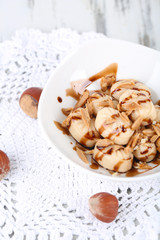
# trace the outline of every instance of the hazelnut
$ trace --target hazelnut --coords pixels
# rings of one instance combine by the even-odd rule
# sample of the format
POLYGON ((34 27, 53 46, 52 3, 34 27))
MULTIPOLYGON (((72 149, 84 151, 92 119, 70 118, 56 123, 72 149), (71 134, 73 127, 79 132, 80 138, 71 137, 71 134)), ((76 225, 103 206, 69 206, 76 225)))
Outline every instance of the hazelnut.
POLYGON ((113 195, 105 192, 100 192, 102 193, 98 193, 90 197, 89 202, 89 207, 92 214, 98 219, 103 222, 109 223, 113 221, 116 217, 118 213, 118 202, 117 198, 113 195))
POLYGON ((4 178, 5 175, 9 172, 10 168, 10 162, 8 157, 4 152, 0 150, 0 180, 4 178))
POLYGON ((159 100, 154 104, 160 106, 160 100, 159 100))
POLYGON ((26 89, 22 94, 19 101, 19 104, 21 108, 26 114, 32 118, 37 118, 38 105, 41 93, 42 93, 42 88, 35 87, 31 87, 31 88, 26 89))

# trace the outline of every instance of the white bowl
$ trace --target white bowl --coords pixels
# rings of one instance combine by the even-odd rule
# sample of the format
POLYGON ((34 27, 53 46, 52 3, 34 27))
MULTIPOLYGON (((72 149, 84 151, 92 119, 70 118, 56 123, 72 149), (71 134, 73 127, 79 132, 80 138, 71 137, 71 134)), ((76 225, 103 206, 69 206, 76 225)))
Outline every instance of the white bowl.
MULTIPOLYGON (((75 141, 70 137, 62 134, 61 130, 58 130, 53 121, 57 121, 62 122, 65 118, 61 111, 61 107, 68 107, 73 106, 74 100, 70 97, 65 97, 65 89, 70 88, 70 80, 74 72, 79 69, 84 69, 88 77, 114 62, 118 62, 118 74, 117 78, 133 78, 146 83, 151 78, 154 67, 160 60, 160 54, 159 52, 140 45, 118 40, 104 38, 99 40, 93 40, 81 47, 73 54, 65 59, 57 68, 50 77, 42 93, 39 104, 38 113, 39 124, 45 138, 47 139, 51 146, 55 146, 59 155, 66 161, 73 163, 80 169, 78 170, 85 169, 89 173, 98 174, 99 176, 114 180, 131 181, 146 179, 160 176, 160 166, 152 170, 134 177, 127 177, 123 175, 115 177, 111 176, 109 172, 105 169, 100 167, 98 170, 93 170, 78 157, 76 152, 73 149, 73 144, 70 143, 75 141), (57 101, 59 95, 63 100, 61 104, 57 101)), ((160 93, 158 92, 158 95, 160 99, 160 93)))

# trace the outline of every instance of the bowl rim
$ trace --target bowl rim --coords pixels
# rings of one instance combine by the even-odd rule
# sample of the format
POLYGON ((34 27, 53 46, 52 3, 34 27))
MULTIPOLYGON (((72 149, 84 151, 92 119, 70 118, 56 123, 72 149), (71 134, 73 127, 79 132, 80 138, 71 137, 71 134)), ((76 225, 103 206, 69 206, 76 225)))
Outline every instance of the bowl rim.
POLYGON ((84 167, 73 161, 62 152, 59 149, 53 142, 49 137, 42 122, 42 118, 41 117, 43 114, 42 108, 43 104, 43 100, 45 99, 46 90, 50 84, 50 83, 54 77, 54 76, 64 64, 78 52, 85 47, 93 42, 94 43, 101 41, 117 42, 120 43, 132 45, 145 49, 154 53, 160 56, 160 51, 144 46, 140 44, 122 40, 112 38, 104 37, 105 38, 92 39, 81 45, 77 48, 67 55, 50 75, 44 87, 39 101, 38 110, 38 123, 44 138, 45 138, 47 142, 51 145, 57 153, 62 159, 66 159, 69 163, 73 164, 73 166, 77 167, 85 172, 94 176, 110 180, 108 181, 121 182, 137 182, 160 177, 160 172, 154 173, 147 175, 138 176, 130 177, 122 177, 114 176, 116 177, 106 175, 95 171, 92 171, 84 167))

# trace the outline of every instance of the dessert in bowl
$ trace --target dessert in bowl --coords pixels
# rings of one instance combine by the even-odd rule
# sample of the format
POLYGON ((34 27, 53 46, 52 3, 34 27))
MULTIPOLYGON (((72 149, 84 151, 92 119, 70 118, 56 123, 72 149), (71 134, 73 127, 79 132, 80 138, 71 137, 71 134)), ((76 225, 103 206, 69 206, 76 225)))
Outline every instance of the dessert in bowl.
POLYGON ((85 169, 92 173, 100 174, 100 176, 119 180, 125 180, 130 181, 148 177, 159 176, 159 156, 158 158, 159 123, 157 119, 159 108, 152 100, 152 95, 150 90, 145 83, 151 78, 155 64, 159 61, 160 57, 159 52, 134 44, 128 43, 121 41, 104 39, 92 41, 84 46, 62 63, 56 70, 50 78, 44 89, 40 99, 38 116, 40 125, 45 137, 57 148, 64 160, 68 160, 85 169), (72 82, 72 94, 78 101, 66 95, 65 89, 70 88, 70 80, 77 80, 82 78, 75 74, 77 69, 85 71, 86 77, 78 82, 72 82), (61 97, 62 101, 56 101, 61 97), (94 90, 91 88, 94 84, 94 90), (57 128, 61 128, 62 132, 57 128), (53 122, 56 121, 56 126, 53 122), (62 133, 68 133, 69 135, 62 133))

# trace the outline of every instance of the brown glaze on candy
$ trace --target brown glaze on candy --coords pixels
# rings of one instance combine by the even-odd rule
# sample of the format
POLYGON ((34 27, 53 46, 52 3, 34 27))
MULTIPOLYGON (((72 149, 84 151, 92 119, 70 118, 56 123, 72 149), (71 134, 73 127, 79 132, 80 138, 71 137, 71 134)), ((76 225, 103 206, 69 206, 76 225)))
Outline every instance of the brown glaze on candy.
POLYGON ((145 100, 140 100, 139 99, 138 104, 149 102, 151 102, 151 99, 147 99, 145 100))
POLYGON ((80 140, 80 145, 81 143, 84 147, 85 146, 87 141, 90 140, 92 140, 96 138, 95 133, 94 131, 89 131, 91 132, 87 132, 84 137, 83 136, 80 140))
POLYGON ((148 153, 148 152, 151 147, 147 147, 147 149, 139 153, 143 154, 141 155, 148 153))
POLYGON ((143 91, 147 92, 150 96, 150 92, 149 91, 145 89, 141 89, 139 88, 133 87, 132 90, 143 91))
POLYGON ((80 139, 80 145, 81 143, 84 147, 85 146, 88 140, 87 138, 83 137, 80 139))
MULTIPOLYGON (((119 88, 118 88, 116 89, 112 92, 112 95, 117 92, 122 90, 119 88)), ((117 80, 117 82, 118 82, 118 81, 117 80)))
MULTIPOLYGON (((127 96, 123 101, 121 101, 120 105, 122 105, 126 103, 126 101, 128 101, 133 98, 131 94, 128 98, 127 96)), ((146 99, 144 100, 140 100, 136 103, 140 104, 148 102, 151 102, 151 99, 146 99)), ((137 96, 142 95, 146 96, 143 94, 137 94, 137 96)))
MULTIPOLYGON (((114 129, 112 133, 111 133, 106 137, 109 139, 114 135, 118 136, 122 133, 120 132, 125 132, 127 131, 127 127, 124 127, 123 125, 119 128, 114 129)), ((98 132, 102 135, 105 130, 106 130, 105 126, 113 124, 112 122, 107 124, 107 122, 106 122, 102 124, 98 131, 100 131, 98 132)), ((111 120, 112 119, 116 120, 120 115, 119 112, 118 114, 114 114, 111 116, 111 120)))
POLYGON ((100 130, 98 130, 101 135, 105 130, 105 127, 103 125, 98 129, 100 130))
POLYGON ((152 123, 152 120, 150 119, 143 119, 143 121, 148 123, 148 125, 152 123))
POLYGON ((104 153, 103 155, 102 153, 100 157, 98 152, 95 156, 95 159, 98 163, 98 161, 102 161, 102 159, 104 155, 104 153))
MULTIPOLYGON (((146 162, 150 156, 155 156, 155 154, 153 153, 150 154, 144 157, 139 158, 140 161, 142 161, 146 162)), ((152 163, 153 161, 154 160, 149 161, 152 163)), ((148 152, 147 150, 146 154, 148 152)), ((145 154, 144 152, 143 154, 145 154)))
POLYGON ((121 128, 116 128, 113 132, 109 134, 107 138, 109 139, 114 135, 118 136, 122 133, 120 132, 126 132, 127 130, 128 129, 123 126, 119 127, 121 128))
POLYGON ((122 104, 126 103, 126 101, 128 101, 134 97, 131 95, 130 96, 125 98, 123 101, 121 101, 120 105, 124 105, 122 104))
POLYGON ((5 175, 9 172, 10 168, 10 162, 8 157, 4 152, 0 150, 0 180, 4 178, 5 175))
POLYGON ((113 150, 112 146, 110 149, 105 152, 105 154, 111 155, 113 151, 113 150))
POLYGON ((35 87, 31 87, 31 88, 26 89, 22 94, 19 101, 19 104, 21 108, 26 114, 32 118, 37 118, 38 106, 39 100, 42 92, 42 88, 35 87))
POLYGON ((118 112, 117 114, 113 114, 111 117, 111 118, 115 119, 119 117, 120 115, 118 112))
POLYGON ((124 161, 120 161, 115 165, 113 170, 117 172, 118 172, 118 171, 120 167, 123 162, 124 161))

